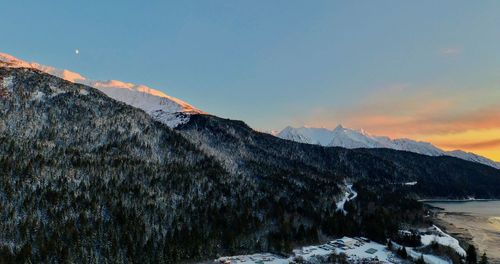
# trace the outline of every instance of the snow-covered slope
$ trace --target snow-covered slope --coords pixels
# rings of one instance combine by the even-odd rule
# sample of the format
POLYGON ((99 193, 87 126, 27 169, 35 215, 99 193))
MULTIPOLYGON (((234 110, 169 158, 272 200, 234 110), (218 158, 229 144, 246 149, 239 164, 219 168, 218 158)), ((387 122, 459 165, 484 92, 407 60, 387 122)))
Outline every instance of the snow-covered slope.
POLYGON ((19 68, 33 68, 75 83, 84 84, 98 89, 113 99, 120 101, 143 110, 152 116, 156 120, 165 124, 172 128, 188 121, 191 114, 204 114, 204 112, 179 99, 170 96, 162 92, 143 85, 138 85, 115 80, 101 81, 87 79, 83 76, 77 73, 66 70, 62 70, 32 62, 26 62, 4 53, 0 53, 0 63, 5 66, 19 68))
POLYGON ((416 141, 404 138, 406 139, 396 139, 392 140, 392 142, 393 146, 389 148, 391 148, 399 150, 409 151, 432 156, 439 156, 447 153, 428 142, 416 141))
POLYGON ((282 138, 298 142, 304 143, 313 144, 313 141, 307 136, 302 133, 296 129, 292 127, 288 126, 278 133, 276 136, 282 138))
POLYGON ((329 144, 332 139, 332 131, 328 129, 324 128, 323 128, 322 128, 300 127, 302 128, 289 128, 294 130, 298 133, 310 139, 311 143, 322 145, 326 145, 329 144))
POLYGON ((482 156, 480 156, 474 153, 462 151, 463 150, 452 150, 454 151, 449 151, 448 150, 447 155, 463 159, 480 163, 484 164, 500 169, 500 162, 496 162, 482 156))
POLYGON ((387 145, 389 141, 385 142, 377 139, 377 138, 370 135, 361 130, 362 131, 357 131, 345 128, 339 125, 332 131, 332 136, 330 141, 326 146, 338 146, 348 148, 377 148, 390 147, 387 145))
POLYGON ((461 151, 462 150, 446 151, 438 148, 430 143, 426 142, 417 141, 405 138, 399 139, 391 139, 388 137, 371 135, 360 129, 360 131, 342 127, 341 124, 332 130, 324 128, 319 128, 305 127, 295 128, 288 126, 276 135, 281 138, 304 143, 317 144, 325 146, 335 146, 347 148, 387 148, 418 153, 431 156, 440 156, 444 155, 451 156, 470 161, 481 163, 495 168, 500 169, 500 163, 491 160, 473 153, 461 151))

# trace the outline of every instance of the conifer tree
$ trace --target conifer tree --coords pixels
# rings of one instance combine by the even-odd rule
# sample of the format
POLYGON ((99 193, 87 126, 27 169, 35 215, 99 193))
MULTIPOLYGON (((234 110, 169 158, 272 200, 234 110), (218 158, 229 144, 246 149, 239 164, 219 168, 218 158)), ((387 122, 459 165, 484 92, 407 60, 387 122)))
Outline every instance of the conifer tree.
POLYGON ((486 252, 484 252, 480 259, 479 264, 489 264, 488 257, 487 258, 486 252))
POLYGON ((470 245, 468 249, 467 248, 467 252, 466 263, 469 264, 476 264, 477 262, 477 255, 476 250, 474 246, 475 245, 470 245))
POLYGON ((420 258, 414 263, 419 264, 425 264, 425 259, 424 261, 423 253, 420 258))

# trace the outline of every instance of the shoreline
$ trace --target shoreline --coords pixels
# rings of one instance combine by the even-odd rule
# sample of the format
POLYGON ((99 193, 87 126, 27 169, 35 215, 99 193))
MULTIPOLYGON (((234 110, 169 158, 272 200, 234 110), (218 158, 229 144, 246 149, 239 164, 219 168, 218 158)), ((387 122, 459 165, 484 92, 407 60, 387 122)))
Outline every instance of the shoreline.
POLYGON ((424 203, 443 202, 458 202, 456 203, 465 202, 473 202, 492 201, 500 201, 500 199, 477 199, 473 198, 475 199, 421 199, 416 201, 424 203))
POLYGON ((432 220, 434 224, 440 228, 446 233, 452 236, 458 240, 463 248, 464 248, 466 251, 469 245, 474 244, 472 235, 468 229, 458 227, 453 223, 441 218, 443 214, 450 215, 450 214, 466 216, 466 213, 453 213, 441 211, 444 209, 439 208, 440 211, 433 212, 432 220))
POLYGON ((448 212, 439 208, 431 208, 432 216, 432 220, 434 224, 450 235, 457 239, 462 247, 463 247, 466 251, 469 245, 475 245, 478 256, 480 256, 485 250, 488 255, 490 261, 500 261, 500 256, 496 251, 491 250, 491 246, 485 238, 486 238, 487 231, 470 225, 471 222, 480 223, 482 218, 473 214, 458 212, 448 212))

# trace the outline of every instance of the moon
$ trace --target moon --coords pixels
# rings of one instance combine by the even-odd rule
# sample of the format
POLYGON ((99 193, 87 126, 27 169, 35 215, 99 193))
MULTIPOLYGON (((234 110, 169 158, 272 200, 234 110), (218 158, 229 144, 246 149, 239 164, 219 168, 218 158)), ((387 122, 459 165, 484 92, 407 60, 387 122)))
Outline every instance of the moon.
POLYGON ((78 55, 79 55, 79 49, 75 49, 75 54, 78 55))

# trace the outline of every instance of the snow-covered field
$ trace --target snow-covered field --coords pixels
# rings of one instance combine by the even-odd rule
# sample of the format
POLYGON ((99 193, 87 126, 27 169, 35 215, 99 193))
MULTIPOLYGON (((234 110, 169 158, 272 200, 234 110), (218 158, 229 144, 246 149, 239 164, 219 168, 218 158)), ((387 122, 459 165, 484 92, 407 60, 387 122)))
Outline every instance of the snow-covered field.
POLYGON ((401 261, 398 257, 387 249, 386 246, 366 239, 358 238, 343 237, 343 238, 331 241, 326 244, 312 246, 308 246, 293 250, 294 255, 287 258, 282 257, 268 253, 263 253, 250 255, 246 255, 226 257, 222 257, 216 260, 216 262, 223 263, 255 263, 278 264, 286 264, 291 262, 294 258, 301 257, 306 260, 310 260, 316 256, 327 256, 333 253, 345 253, 351 261, 359 260, 363 259, 376 260, 386 263, 400 263, 401 261))

